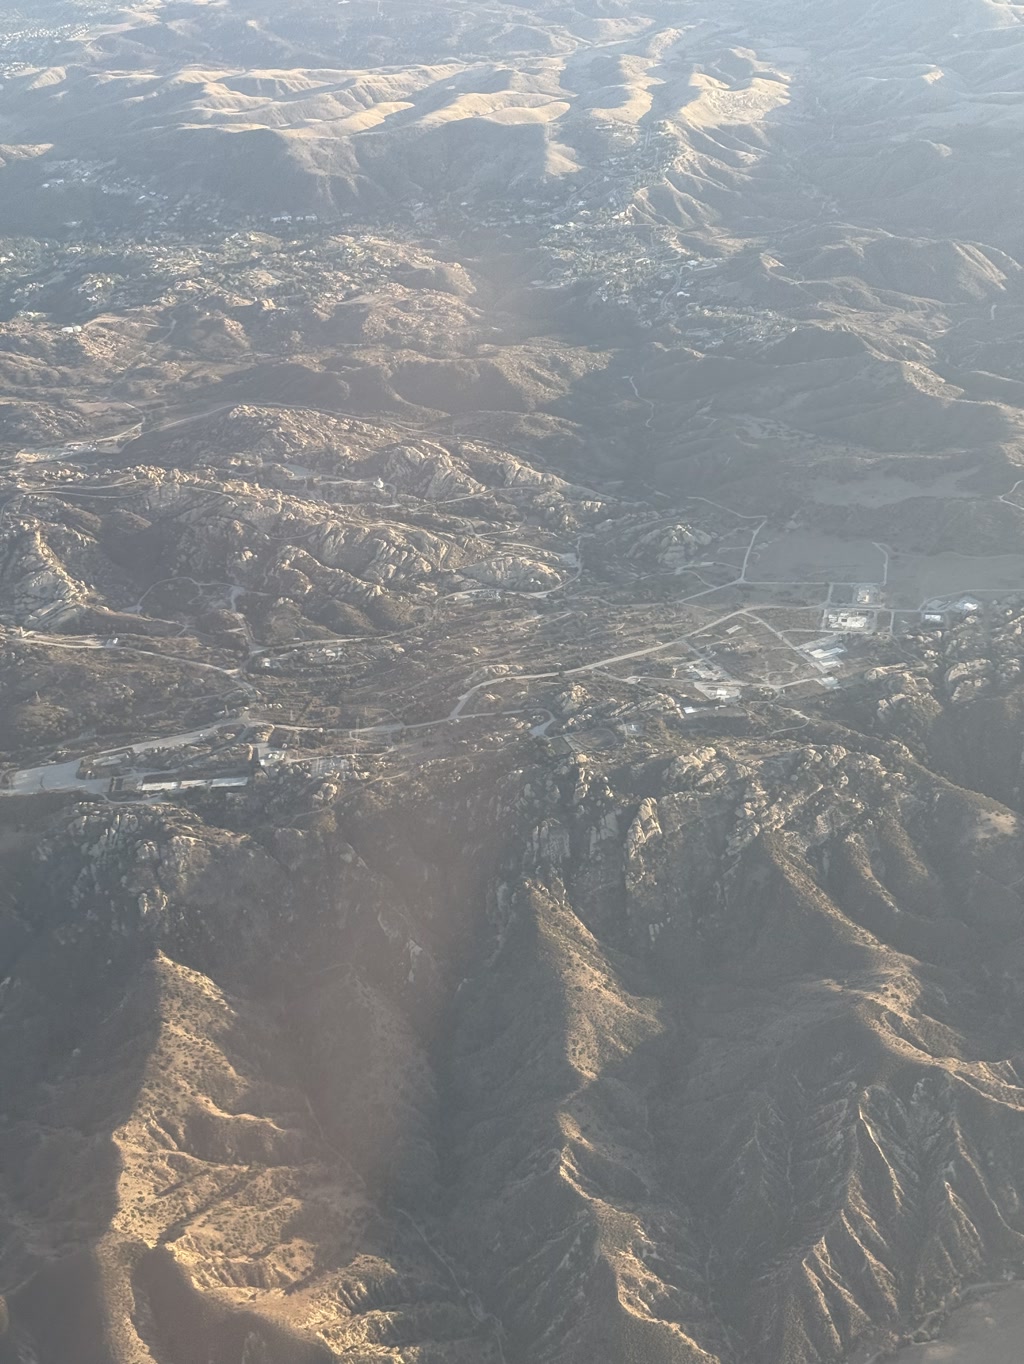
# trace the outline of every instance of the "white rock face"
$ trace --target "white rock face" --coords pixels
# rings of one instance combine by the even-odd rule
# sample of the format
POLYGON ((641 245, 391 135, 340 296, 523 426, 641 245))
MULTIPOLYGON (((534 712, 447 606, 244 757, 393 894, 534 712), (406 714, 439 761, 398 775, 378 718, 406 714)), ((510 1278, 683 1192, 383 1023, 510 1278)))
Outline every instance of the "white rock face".
POLYGON ((488 586, 518 591, 549 591, 560 586, 564 580, 564 573, 552 565, 524 555, 512 554, 503 554, 480 563, 464 567, 461 571, 463 576, 488 586))
POLYGON ((7 618, 11 623, 31 625, 41 613, 78 606, 88 599, 88 590, 85 583, 74 578, 68 570, 64 557, 51 547, 38 524, 17 527, 0 536, 0 618, 7 618))

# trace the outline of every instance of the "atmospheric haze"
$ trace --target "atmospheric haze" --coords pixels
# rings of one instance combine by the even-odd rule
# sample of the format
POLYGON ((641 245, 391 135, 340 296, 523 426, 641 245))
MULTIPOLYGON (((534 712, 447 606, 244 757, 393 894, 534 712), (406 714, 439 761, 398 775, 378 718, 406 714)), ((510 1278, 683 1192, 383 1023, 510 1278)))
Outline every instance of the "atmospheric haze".
POLYGON ((1008 1364, 1020 1335, 1024 1209, 1024 5, 985 0, 577 0, 546 6, 523 0, 0 0, 0 1364, 1008 1364))

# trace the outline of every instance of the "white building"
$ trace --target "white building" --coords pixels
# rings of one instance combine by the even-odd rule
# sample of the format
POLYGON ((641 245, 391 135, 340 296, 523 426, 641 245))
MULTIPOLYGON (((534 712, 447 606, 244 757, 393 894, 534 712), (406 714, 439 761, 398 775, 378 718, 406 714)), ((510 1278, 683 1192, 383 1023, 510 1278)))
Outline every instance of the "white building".
POLYGON ((846 652, 845 647, 841 645, 834 644, 827 647, 817 647, 811 648, 807 651, 812 658, 820 660, 833 659, 846 652))
POLYGON ((874 626, 874 617, 871 613, 843 608, 826 610, 823 621, 823 628, 837 632, 870 633, 874 626))

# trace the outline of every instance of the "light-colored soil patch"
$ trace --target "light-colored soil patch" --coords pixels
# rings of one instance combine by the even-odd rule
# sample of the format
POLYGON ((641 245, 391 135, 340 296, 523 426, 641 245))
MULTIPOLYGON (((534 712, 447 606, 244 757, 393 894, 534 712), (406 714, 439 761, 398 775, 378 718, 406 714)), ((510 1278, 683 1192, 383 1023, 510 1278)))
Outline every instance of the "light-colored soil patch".
MULTIPOLYGON (((976 838, 980 840, 998 836, 1007 837, 1013 837, 1018 833, 1019 821, 1016 815, 1012 811, 986 810, 979 817, 976 838)), ((1024 1350, 1021 1357, 1024 1358, 1024 1350)))

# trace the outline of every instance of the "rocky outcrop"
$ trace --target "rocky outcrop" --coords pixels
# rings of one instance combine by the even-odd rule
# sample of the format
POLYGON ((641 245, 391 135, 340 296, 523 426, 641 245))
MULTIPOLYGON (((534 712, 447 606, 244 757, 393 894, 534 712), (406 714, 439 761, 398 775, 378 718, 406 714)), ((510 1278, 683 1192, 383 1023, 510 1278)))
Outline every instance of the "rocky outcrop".
POLYGON ((183 1358, 188 1350, 262 1350, 279 1359, 395 1358, 613 1363, 631 1357, 694 1364, 840 1360, 858 1339, 887 1338, 953 1299, 963 1286, 1024 1253, 1019 1207, 1024 1115, 1018 1056, 1021 847, 1012 812, 907 763, 813 732, 799 751, 768 740, 681 745, 672 760, 612 770, 592 757, 514 768, 498 758, 466 777, 379 794, 305 788, 290 831, 262 822, 269 790, 231 832, 172 807, 81 809, 60 815, 26 858, 10 926, 0 1034, 12 1107, 3 1133, 7 1229, 2 1261, 17 1330, 45 1364, 60 1355, 39 1302, 56 1264, 75 1283, 75 1323, 102 1359, 183 1358))

